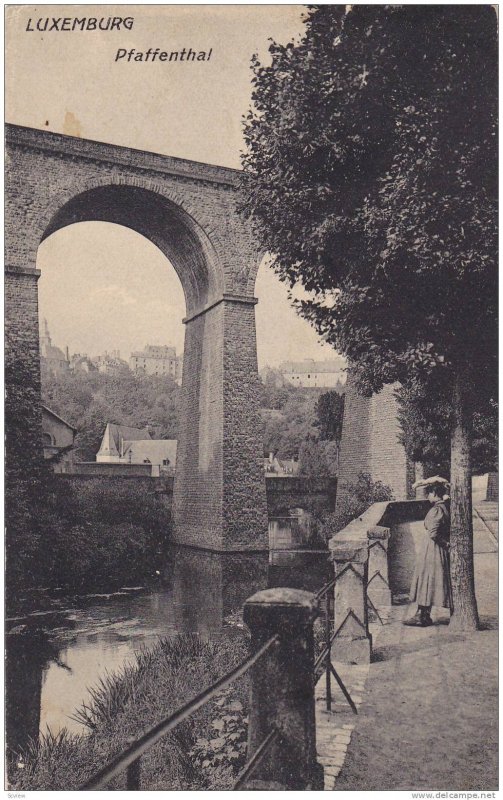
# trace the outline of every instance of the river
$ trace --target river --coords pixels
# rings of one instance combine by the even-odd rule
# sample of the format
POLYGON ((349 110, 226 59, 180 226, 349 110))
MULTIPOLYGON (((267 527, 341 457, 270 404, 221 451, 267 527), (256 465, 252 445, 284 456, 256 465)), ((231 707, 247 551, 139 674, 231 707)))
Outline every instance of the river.
POLYGON ((276 547, 265 554, 217 554, 185 548, 173 548, 164 574, 153 584, 137 587, 124 587, 116 592, 77 596, 62 596, 57 591, 45 592, 30 612, 7 620, 7 654, 6 685, 7 741, 12 750, 22 749, 29 739, 49 730, 54 734, 65 728, 74 733, 83 733, 86 729, 73 716, 79 707, 90 700, 90 689, 105 675, 116 671, 133 660, 138 649, 152 647, 160 637, 171 637, 180 632, 194 632, 205 638, 218 636, 229 617, 239 612, 245 600, 257 590, 274 586, 288 586, 316 591, 329 579, 330 571, 326 553, 302 550, 302 542, 294 541, 281 523, 273 529, 272 543, 276 547))

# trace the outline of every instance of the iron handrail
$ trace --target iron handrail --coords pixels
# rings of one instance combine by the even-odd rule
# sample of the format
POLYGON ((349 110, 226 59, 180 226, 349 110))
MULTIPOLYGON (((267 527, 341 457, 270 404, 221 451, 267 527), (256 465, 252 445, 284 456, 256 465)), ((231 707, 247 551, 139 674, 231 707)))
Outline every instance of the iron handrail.
POLYGON ((243 769, 237 779, 233 787, 233 791, 239 789, 255 768, 261 762, 268 751, 270 746, 276 741, 280 735, 279 730, 274 727, 265 738, 243 769))
POLYGON ((160 739, 207 702, 247 671, 273 646, 279 641, 279 637, 276 635, 271 638, 254 653, 233 670, 225 675, 213 684, 168 717, 149 730, 129 747, 117 756, 89 780, 81 786, 79 790, 96 790, 101 788, 136 761, 152 746, 160 739))
POLYGON ((334 578, 326 584, 322 586, 320 590, 315 594, 315 598, 319 600, 329 591, 335 586, 337 578, 334 578))

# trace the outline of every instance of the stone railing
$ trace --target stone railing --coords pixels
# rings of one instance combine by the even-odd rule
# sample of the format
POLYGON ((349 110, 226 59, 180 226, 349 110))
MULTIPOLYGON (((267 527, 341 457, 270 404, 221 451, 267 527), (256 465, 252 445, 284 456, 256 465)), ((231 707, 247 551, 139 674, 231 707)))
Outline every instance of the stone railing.
POLYGON ((373 610, 379 617, 379 607, 391 605, 394 599, 407 597, 415 558, 415 537, 419 533, 429 506, 427 500, 375 503, 360 516, 332 537, 329 543, 330 558, 334 565, 335 587, 334 635, 333 652, 336 660, 354 663, 364 663, 370 661, 372 650, 372 639, 369 629, 369 610, 373 610))

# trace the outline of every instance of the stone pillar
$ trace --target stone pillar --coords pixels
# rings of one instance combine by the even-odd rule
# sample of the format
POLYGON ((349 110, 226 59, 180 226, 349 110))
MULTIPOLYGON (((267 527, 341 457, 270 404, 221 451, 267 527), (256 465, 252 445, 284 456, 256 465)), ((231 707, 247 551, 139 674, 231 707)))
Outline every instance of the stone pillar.
POLYGON ((186 327, 181 408, 173 505, 175 528, 174 538, 177 543, 218 551, 268 550, 267 504, 263 466, 263 445, 260 437, 259 410, 259 380, 257 367, 254 309, 255 299, 226 295, 186 320, 186 327))
POLYGON ((29 580, 35 566, 24 556, 26 552, 26 538, 38 513, 36 502, 39 497, 43 466, 42 423, 41 403, 37 284, 40 272, 34 269, 10 266, 6 268, 5 283, 5 430, 6 460, 5 480, 6 528, 6 586, 8 602, 22 590, 22 578, 29 580))
POLYGON ((370 662, 372 640, 368 628, 367 597, 368 565, 368 540, 359 538, 339 541, 334 538, 329 543, 330 557, 333 562, 336 581, 334 592, 334 629, 335 637, 332 650, 333 660, 356 664, 370 662))
POLYGON ((367 535, 369 542, 369 553, 368 572, 367 595, 375 607, 384 606, 390 606, 392 603, 391 593, 389 585, 388 564, 388 546, 390 529, 382 526, 376 526, 368 530, 367 535))
POLYGON ((283 588, 260 591, 247 600, 244 607, 244 620, 251 630, 253 652, 276 634, 280 640, 251 669, 251 694, 248 742, 248 759, 254 754, 275 725, 282 737, 272 745, 269 755, 263 759, 244 788, 274 788, 307 790, 323 789, 323 767, 316 762, 315 703, 314 696, 314 652, 313 623, 318 613, 318 603, 314 595, 305 591, 283 588))
POLYGON ((340 451, 340 463, 338 475, 338 491, 335 507, 339 507, 348 490, 348 485, 357 482, 360 473, 368 473, 373 481, 379 480, 391 487, 395 500, 407 500, 408 469, 405 450, 399 440, 400 428, 398 421, 398 406, 394 393, 396 385, 388 385, 380 392, 369 398, 359 396, 356 390, 355 379, 349 371, 345 394, 345 402, 340 451))

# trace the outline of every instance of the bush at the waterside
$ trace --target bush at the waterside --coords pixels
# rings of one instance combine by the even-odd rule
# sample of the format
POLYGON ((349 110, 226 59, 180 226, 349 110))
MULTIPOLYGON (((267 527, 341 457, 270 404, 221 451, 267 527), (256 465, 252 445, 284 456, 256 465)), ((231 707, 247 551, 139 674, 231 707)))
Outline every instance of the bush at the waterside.
POLYGON ((131 481, 103 483, 93 481, 83 482, 78 488, 52 474, 46 474, 38 489, 35 507, 37 511, 11 516, 10 535, 13 545, 8 553, 9 581, 9 605, 16 605, 16 595, 41 587, 57 587, 81 591, 101 589, 112 590, 126 583, 144 581, 163 568, 171 529, 170 513, 157 493, 131 481))
MULTIPOLYGON (((154 649, 138 653, 135 664, 123 668, 120 673, 106 676, 92 692, 92 700, 75 715, 90 732, 81 736, 71 735, 64 731, 57 736, 47 735, 23 753, 11 754, 8 772, 10 791, 41 791, 76 790, 130 743, 241 662, 247 655, 247 635, 244 630, 227 629, 215 642, 204 642, 197 635, 183 634, 172 640, 161 640, 154 649)), ((248 678, 246 674, 225 692, 216 697, 163 738, 143 756, 141 765, 142 789, 156 791, 179 790, 230 790, 244 762, 247 719, 248 678)), ((107 789, 124 791, 125 787, 125 772, 109 783, 107 789)))

